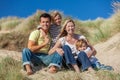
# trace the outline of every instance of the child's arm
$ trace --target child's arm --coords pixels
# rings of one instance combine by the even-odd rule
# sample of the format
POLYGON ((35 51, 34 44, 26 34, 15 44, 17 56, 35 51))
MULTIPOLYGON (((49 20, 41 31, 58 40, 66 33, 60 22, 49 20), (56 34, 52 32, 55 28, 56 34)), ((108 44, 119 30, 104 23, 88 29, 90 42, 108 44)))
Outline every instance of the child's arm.
POLYGON ((92 49, 89 47, 88 46, 86 50, 84 50, 86 53, 89 59, 92 55, 95 55, 96 54, 94 49, 92 49))
POLYGON ((97 53, 97 52, 93 46, 92 46, 87 38, 83 36, 81 36, 80 39, 82 39, 86 40, 86 41, 88 45, 88 47, 90 47, 92 51, 93 52, 89 52, 89 56, 94 55, 98 54, 97 53))
POLYGON ((93 55, 95 56, 97 53, 97 52, 94 47, 93 48, 90 44, 89 47, 91 48, 92 54, 93 55))

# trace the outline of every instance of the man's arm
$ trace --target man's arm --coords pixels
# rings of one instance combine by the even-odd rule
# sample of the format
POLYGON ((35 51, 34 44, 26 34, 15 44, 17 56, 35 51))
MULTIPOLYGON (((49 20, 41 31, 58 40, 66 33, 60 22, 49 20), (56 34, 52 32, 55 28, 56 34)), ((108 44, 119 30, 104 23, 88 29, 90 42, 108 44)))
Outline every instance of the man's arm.
POLYGON ((37 45, 35 41, 29 40, 28 43, 28 48, 33 52, 35 52, 39 50, 45 46, 49 43, 49 39, 46 35, 44 38, 44 42, 42 44, 38 45, 37 45))

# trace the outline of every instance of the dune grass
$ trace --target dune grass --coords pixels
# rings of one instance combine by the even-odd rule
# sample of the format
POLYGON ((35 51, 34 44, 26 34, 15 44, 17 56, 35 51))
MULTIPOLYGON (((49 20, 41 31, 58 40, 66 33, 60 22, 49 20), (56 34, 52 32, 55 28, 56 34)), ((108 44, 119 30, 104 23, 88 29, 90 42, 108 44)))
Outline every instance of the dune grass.
POLYGON ((22 69, 21 64, 21 62, 19 61, 17 61, 9 57, 7 57, 3 59, 2 60, 0 63, 0 80, 120 80, 120 75, 119 73, 115 73, 108 71, 104 71, 100 70, 95 72, 97 73, 91 73, 87 72, 77 73, 73 71, 68 70, 70 71, 65 70, 67 71, 61 71, 55 74, 48 75, 48 73, 44 74, 40 73, 40 72, 36 74, 40 74, 37 76, 32 78, 29 76, 21 75, 23 74, 19 71, 22 69))
POLYGON ((9 57, 6 58, 1 60, 3 61, 0 62, 0 80, 30 80, 28 78, 22 75, 22 73, 20 73, 21 66, 21 62, 19 62, 9 57))
MULTIPOLYGON (((113 5, 115 7, 114 10, 115 11, 114 14, 110 15, 112 16, 107 19, 99 18, 98 18, 94 20, 90 20, 82 21, 75 19, 74 20, 76 24, 76 32, 77 34, 81 34, 87 37, 88 39, 91 43, 91 44, 95 44, 99 42, 107 40, 109 38, 115 34, 119 32, 120 32, 120 5, 119 7, 120 3, 118 2, 114 2, 113 5)), ((19 18, 13 18, 13 20, 9 17, 5 19, 5 18, 0 19, 0 24, 1 22, 0 29, 3 30, 12 30, 12 29, 17 32, 25 33, 27 33, 25 32, 30 33, 31 31, 36 29, 37 25, 39 25, 39 18, 40 14, 44 13, 45 11, 36 10, 38 11, 34 14, 23 20, 22 19, 22 23, 19 18)), ((62 14, 63 19, 62 23, 67 19, 72 17, 70 17, 66 16, 62 14)))
MULTIPOLYGON (((40 11, 39 9, 36 13, 29 17, 25 19, 11 18, 12 17, 4 18, 0 19, 0 30, 13 30, 15 31, 10 33, 4 34, 0 34, 0 48, 8 49, 10 50, 21 51, 27 45, 27 41, 29 34, 32 30, 36 29, 36 28, 39 23, 39 18, 40 14, 44 12, 45 11, 40 11)), ((119 32, 120 32, 120 2, 115 2, 113 3, 114 11, 115 11, 113 15, 107 19, 99 18, 98 18, 95 20, 79 21, 81 20, 74 20, 76 24, 76 33, 78 34, 82 34, 86 36, 90 42, 90 43, 95 44, 99 42, 107 40, 109 38, 115 34, 119 32)), ((24 76, 20 73, 21 66, 21 62, 19 62, 8 57, 9 58, 2 59, 2 61, 0 63, 0 80, 30 80, 30 79, 24 76)), ((72 72, 67 71, 63 73, 58 73, 58 74, 49 78, 49 80, 91 80, 85 77, 92 76, 87 74, 81 73, 79 75, 72 71, 72 72)), ((97 71, 96 76, 97 77, 96 80, 120 80, 120 76, 119 72, 118 74, 107 71, 97 71)), ((63 14, 63 23, 67 18, 71 18, 69 17, 65 17, 63 14)))
POLYGON ((4 31, 8 30, 12 30, 13 29, 24 20, 23 18, 13 17, 9 17, 5 18, 1 18, 0 21, 0 30, 4 30, 4 31))

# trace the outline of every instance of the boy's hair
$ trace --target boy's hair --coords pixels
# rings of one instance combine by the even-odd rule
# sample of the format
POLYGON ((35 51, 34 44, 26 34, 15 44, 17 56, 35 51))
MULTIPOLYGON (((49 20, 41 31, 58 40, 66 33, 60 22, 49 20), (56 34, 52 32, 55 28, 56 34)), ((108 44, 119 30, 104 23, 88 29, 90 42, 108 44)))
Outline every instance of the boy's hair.
POLYGON ((46 18, 50 18, 49 19, 51 23, 51 18, 50 14, 46 13, 44 13, 40 15, 39 20, 40 22, 42 17, 46 18))
POLYGON ((78 51, 79 47, 82 47, 83 44, 88 45, 85 39, 81 39, 77 41, 76 44, 76 48, 78 51))

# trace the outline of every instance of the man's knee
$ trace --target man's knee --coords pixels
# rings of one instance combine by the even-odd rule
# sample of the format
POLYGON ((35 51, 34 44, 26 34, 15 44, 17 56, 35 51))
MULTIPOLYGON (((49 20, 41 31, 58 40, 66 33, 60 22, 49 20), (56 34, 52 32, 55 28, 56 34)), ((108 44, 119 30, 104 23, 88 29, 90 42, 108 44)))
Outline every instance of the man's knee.
POLYGON ((27 48, 24 48, 22 52, 22 54, 25 54, 30 52, 31 51, 27 48))

